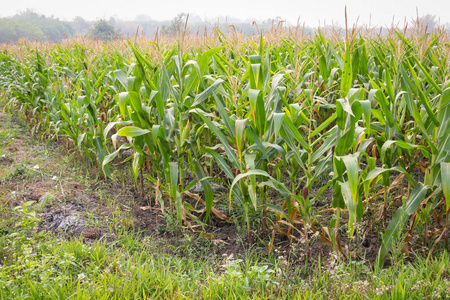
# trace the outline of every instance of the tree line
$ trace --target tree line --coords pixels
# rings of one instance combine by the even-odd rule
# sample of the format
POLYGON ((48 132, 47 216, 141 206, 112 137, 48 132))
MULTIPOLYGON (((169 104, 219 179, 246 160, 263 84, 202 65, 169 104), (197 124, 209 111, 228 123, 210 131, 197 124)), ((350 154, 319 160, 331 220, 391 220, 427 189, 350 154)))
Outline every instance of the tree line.
POLYGON ((201 18, 195 15, 190 17, 185 13, 180 13, 170 20, 164 21, 157 21, 146 15, 137 15, 135 20, 127 21, 111 17, 108 19, 99 19, 95 21, 89 21, 79 16, 74 18, 70 21, 65 21, 53 16, 48 17, 28 9, 11 17, 4 18, 0 18, 0 43, 10 42, 14 42, 22 39, 59 42, 65 38, 71 38, 77 36, 83 36, 91 38, 106 40, 123 37, 131 37, 137 34, 142 35, 151 36, 158 32, 159 35, 169 35, 178 34, 184 27, 188 19, 190 34, 204 35, 212 32, 213 28, 218 28, 226 32, 231 28, 228 24, 233 24, 233 30, 236 30, 243 34, 256 34, 261 30, 267 31, 274 26, 278 26, 286 23, 279 17, 262 21, 256 27, 254 23, 248 20, 244 21, 238 19, 222 17, 213 22, 209 21, 205 21, 201 18))
MULTIPOLYGON (((159 35, 172 35, 180 33, 185 27, 187 20, 190 34, 205 35, 212 32, 217 27, 225 33, 233 29, 245 35, 256 34, 261 31, 268 31, 274 28, 287 25, 285 21, 279 17, 258 22, 257 25, 248 20, 244 21, 233 18, 218 18, 215 22, 205 21, 200 17, 194 15, 190 17, 184 13, 177 14, 172 20, 162 21, 153 20, 150 16, 141 14, 136 16, 135 20, 127 21, 111 17, 107 20, 102 18, 95 21, 88 21, 78 16, 69 21, 62 20, 53 16, 48 17, 28 9, 11 17, 0 18, 0 43, 13 42, 23 39, 44 41, 59 42, 66 38, 72 38, 76 36, 82 36, 95 39, 108 40, 123 37, 131 37, 137 34, 151 36, 158 32, 159 35)), ((416 20, 426 26, 425 30, 432 32, 439 28, 436 16, 427 15, 416 20)), ((315 32, 316 28, 301 26, 303 33, 307 34, 315 32)), ((449 31, 450 27, 447 23, 443 28, 449 31)))

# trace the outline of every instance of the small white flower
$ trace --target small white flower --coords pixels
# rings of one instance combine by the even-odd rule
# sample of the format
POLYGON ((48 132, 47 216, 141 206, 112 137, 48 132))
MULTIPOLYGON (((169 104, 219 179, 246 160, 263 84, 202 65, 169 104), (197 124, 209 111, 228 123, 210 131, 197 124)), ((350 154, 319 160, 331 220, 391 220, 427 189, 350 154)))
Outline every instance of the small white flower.
POLYGON ((78 279, 82 280, 87 277, 86 276, 84 273, 80 273, 79 275, 78 273, 78 277, 77 275, 78 279))
POLYGON ((37 170, 39 170, 39 165, 35 165, 33 168, 37 170))
POLYGON ((59 178, 56 176, 54 176, 53 175, 52 180, 57 180, 59 178))

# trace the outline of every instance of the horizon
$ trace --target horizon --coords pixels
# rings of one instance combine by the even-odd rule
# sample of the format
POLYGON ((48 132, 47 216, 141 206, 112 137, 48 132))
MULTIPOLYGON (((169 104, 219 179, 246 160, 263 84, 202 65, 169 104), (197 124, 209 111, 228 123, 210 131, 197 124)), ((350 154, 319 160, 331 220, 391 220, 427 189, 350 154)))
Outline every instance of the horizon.
MULTIPOLYGON (((345 26, 345 7, 347 7, 348 25, 366 25, 372 27, 388 27, 408 23, 415 19, 429 15, 436 17, 435 22, 440 25, 450 25, 450 15, 439 15, 443 11, 450 10, 450 2, 438 1, 399 1, 395 2, 383 0, 377 3, 366 1, 333 1, 327 0, 320 3, 309 3, 301 1, 280 0, 278 6, 273 9, 267 0, 258 1, 259 6, 252 11, 252 16, 246 16, 244 11, 256 1, 248 1, 242 4, 235 0, 229 0, 224 8, 222 4, 205 7, 205 0, 199 0, 186 2, 182 1, 169 1, 147 9, 132 9, 138 1, 134 0, 128 0, 126 9, 118 5, 119 1, 109 1, 107 6, 105 0, 97 1, 93 3, 86 0, 78 0, 79 6, 75 7, 69 11, 61 7, 65 5, 63 1, 55 3, 51 0, 43 0, 39 2, 39 8, 33 7, 34 1, 24 0, 18 0, 0 13, 0 18, 10 18, 25 11, 30 10, 47 17, 54 17, 64 21, 70 21, 79 16, 88 21, 112 18, 123 21, 136 21, 139 16, 147 17, 156 22, 170 21, 180 13, 190 14, 190 22, 202 22, 219 23, 227 21, 231 24, 235 23, 260 22, 278 18, 294 26, 298 24, 310 27, 317 27, 327 25, 345 26), (230 13, 229 9, 237 7, 245 8, 230 13), (296 10, 303 12, 296 17, 296 10), (93 8, 88 10, 83 9, 88 6, 93 8), (432 7, 433 3, 439 4, 432 7), (82 8, 81 12, 78 7, 82 8)), ((152 2, 146 4, 151 6, 152 2)))

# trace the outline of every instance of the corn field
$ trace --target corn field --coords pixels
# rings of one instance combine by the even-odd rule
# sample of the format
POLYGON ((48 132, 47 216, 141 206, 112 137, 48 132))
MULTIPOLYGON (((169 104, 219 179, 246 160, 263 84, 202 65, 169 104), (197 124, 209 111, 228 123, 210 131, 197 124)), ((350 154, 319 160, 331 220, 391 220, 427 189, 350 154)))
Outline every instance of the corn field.
POLYGON ((85 157, 98 163, 106 178, 115 178, 118 164, 123 162, 122 151, 133 152, 126 160, 141 192, 162 208, 175 211, 179 225, 200 233, 213 218, 229 222, 237 218, 245 225, 249 244, 261 233, 270 252, 277 237, 286 236, 289 241, 301 240, 309 256, 312 235, 318 236, 342 258, 349 255, 342 242, 341 237, 361 239, 375 222, 383 229, 377 264, 382 267, 385 256, 400 241, 407 242, 420 229, 425 246, 431 236, 434 246, 448 243, 450 199, 450 94, 449 41, 446 35, 425 34, 410 36, 397 32, 390 36, 365 37, 356 33, 340 39, 327 38, 319 31, 314 37, 299 40, 286 35, 275 40, 263 35, 250 38, 230 38, 218 31, 214 40, 144 41, 125 41, 101 45, 75 42, 38 47, 31 44, 19 44, 0 51, 0 88, 8 110, 26 117, 33 132, 48 140, 63 141, 82 152, 85 157), (188 191, 198 183, 203 189, 198 195, 188 191), (215 185, 226 187, 226 193, 217 193, 215 185), (316 204, 321 198, 325 203, 319 211, 316 204), (325 223, 318 215, 331 215, 325 223), (373 223, 368 225, 368 215, 373 223))

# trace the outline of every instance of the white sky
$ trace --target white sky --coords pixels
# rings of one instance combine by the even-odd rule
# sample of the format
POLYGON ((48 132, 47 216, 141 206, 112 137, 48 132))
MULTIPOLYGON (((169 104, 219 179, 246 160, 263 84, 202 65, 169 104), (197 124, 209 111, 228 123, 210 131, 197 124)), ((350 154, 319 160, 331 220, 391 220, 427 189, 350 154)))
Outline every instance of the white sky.
POLYGON ((344 25, 344 8, 347 4, 349 25, 355 23, 359 15, 359 24, 368 24, 371 19, 371 25, 391 25, 393 16, 396 22, 403 24, 405 17, 409 21, 416 16, 416 7, 420 17, 427 14, 436 15, 442 24, 450 23, 450 0, 332 0, 228 0, 223 1, 215 0, 169 0, 165 1, 145 0, 77 0, 73 1, 59 0, 0 0, 0 17, 11 16, 24 10, 30 8, 41 14, 58 17, 62 19, 70 20, 77 15, 90 20, 102 18, 116 17, 127 20, 133 20, 137 14, 145 14, 156 20, 170 20, 177 14, 181 12, 195 14, 205 19, 215 20, 220 16, 228 16, 235 17, 245 20, 263 20, 279 16, 295 25, 299 16, 302 23, 312 26, 323 25, 325 19, 327 24, 333 23, 344 25))

